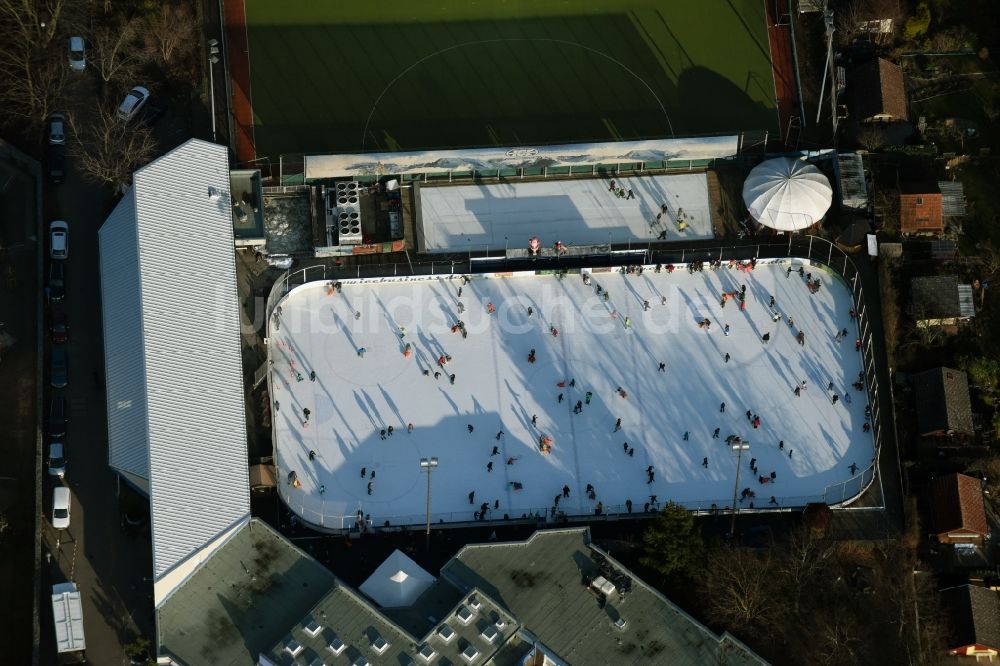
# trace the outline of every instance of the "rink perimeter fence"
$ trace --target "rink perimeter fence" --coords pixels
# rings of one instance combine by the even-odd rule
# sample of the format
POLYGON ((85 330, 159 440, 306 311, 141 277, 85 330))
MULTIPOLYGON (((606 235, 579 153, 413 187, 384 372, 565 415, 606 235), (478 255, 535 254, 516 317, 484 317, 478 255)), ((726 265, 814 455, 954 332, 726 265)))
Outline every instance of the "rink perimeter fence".
MULTIPOLYGON (((464 260, 419 262, 343 267, 317 265, 286 272, 273 285, 266 303, 267 322, 281 299, 297 286, 316 281, 336 281, 349 282, 391 278, 440 277, 459 279, 462 275, 483 274, 499 278, 515 275, 548 275, 566 272, 576 274, 583 268, 607 271, 642 265, 647 270, 673 265, 675 270, 683 270, 700 263, 707 270, 710 262, 722 262, 721 270, 728 270, 729 263, 756 260, 758 264, 787 264, 793 260, 808 261, 811 267, 825 267, 846 284, 851 293, 855 312, 856 339, 860 339, 864 378, 871 410, 871 433, 874 438, 874 456, 868 464, 860 467, 858 473, 845 481, 828 485, 821 494, 780 498, 774 505, 763 496, 751 505, 738 502, 735 509, 739 514, 799 510, 809 504, 822 503, 834 508, 847 508, 869 489, 878 477, 878 464, 885 436, 874 350, 873 327, 858 269, 850 257, 830 241, 816 236, 790 236, 787 242, 691 249, 617 248, 596 246, 589 252, 557 257, 513 258, 509 252, 470 257, 464 260)), ((288 470, 283 470, 276 450, 275 461, 278 466, 279 492, 286 505, 305 522, 321 530, 336 532, 357 529, 423 527, 428 516, 424 512, 390 517, 378 526, 367 519, 359 526, 358 515, 326 514, 321 500, 306 501, 283 481, 288 470)), ((568 515, 552 506, 515 509, 513 514, 490 510, 485 521, 520 520, 555 522, 602 519, 613 520, 644 513, 644 502, 638 502, 628 512, 625 505, 604 505, 601 514, 568 515)), ((732 497, 693 501, 673 501, 697 514, 731 513, 732 497)), ((469 511, 431 513, 430 522, 436 527, 455 526, 472 523, 469 511)), ((269 361, 258 368, 256 380, 267 379, 270 389, 269 361)), ((662 508, 662 501, 649 509, 662 508)))

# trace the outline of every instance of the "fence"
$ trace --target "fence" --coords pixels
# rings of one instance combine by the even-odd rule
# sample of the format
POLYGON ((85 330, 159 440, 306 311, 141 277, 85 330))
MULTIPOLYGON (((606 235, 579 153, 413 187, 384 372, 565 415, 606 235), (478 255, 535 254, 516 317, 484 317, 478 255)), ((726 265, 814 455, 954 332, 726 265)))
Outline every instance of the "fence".
MULTIPOLYGON (((379 278, 393 276, 433 276, 475 273, 534 270, 539 273, 567 271, 574 267, 618 267, 627 265, 662 266, 674 265, 674 269, 692 269, 707 262, 735 262, 782 263, 793 258, 809 260, 816 267, 827 267, 846 283, 851 292, 865 384, 869 394, 871 432, 874 439, 874 455, 871 461, 846 481, 828 485, 822 494, 781 499, 774 503, 761 501, 761 506, 736 506, 736 512, 798 509, 810 503, 824 503, 833 507, 846 507, 859 498, 877 478, 879 460, 885 436, 875 361, 873 327, 858 268, 848 255, 826 239, 814 236, 790 237, 787 243, 763 243, 692 249, 644 249, 614 250, 606 246, 597 254, 586 256, 517 259, 502 255, 469 257, 463 260, 442 260, 347 267, 313 266, 286 273, 271 287, 266 306, 267 322, 281 298, 296 286, 318 280, 379 278)), ((305 521, 322 529, 337 531, 356 527, 358 515, 334 515, 325 513, 322 501, 309 506, 288 495, 279 478, 279 491, 286 504, 305 521)), ((506 516, 489 514, 485 520, 522 519, 546 520, 612 518, 641 512, 635 505, 630 513, 624 505, 606 505, 599 515, 566 516, 554 507, 515 509, 506 516)), ((732 498, 678 503, 698 513, 729 512, 732 498)), ((423 525, 427 518, 425 513, 393 517, 387 522, 390 526, 423 525)), ((470 522, 468 512, 431 514, 431 523, 470 522)))

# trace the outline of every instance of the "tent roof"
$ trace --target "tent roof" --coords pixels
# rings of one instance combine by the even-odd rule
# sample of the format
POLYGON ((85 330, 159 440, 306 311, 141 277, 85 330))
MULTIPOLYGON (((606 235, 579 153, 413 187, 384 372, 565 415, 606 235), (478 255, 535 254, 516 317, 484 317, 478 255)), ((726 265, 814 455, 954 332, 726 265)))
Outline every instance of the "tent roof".
POLYGON ((807 228, 822 220, 831 205, 832 189, 826 176, 815 166, 803 160, 785 157, 781 157, 765 161, 755 167, 748 176, 743 186, 743 196, 746 207, 754 218, 762 224, 780 231, 793 231, 807 228))
POLYGON ((382 607, 391 608, 411 605, 436 579, 405 554, 397 549, 387 558, 358 589, 382 607))

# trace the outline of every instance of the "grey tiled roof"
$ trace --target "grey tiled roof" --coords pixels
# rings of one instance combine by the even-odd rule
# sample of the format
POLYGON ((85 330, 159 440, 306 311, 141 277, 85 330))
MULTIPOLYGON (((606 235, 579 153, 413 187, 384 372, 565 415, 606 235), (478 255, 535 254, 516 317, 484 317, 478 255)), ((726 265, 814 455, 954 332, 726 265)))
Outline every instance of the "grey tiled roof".
POLYGON ((911 298, 917 319, 936 319, 960 317, 962 313, 958 290, 958 277, 952 276, 934 276, 913 278, 911 285, 911 298))
POLYGON ((1000 649, 1000 599, 997 592, 981 587, 970 585, 963 585, 942 590, 941 599, 951 625, 948 637, 948 648, 953 649, 977 643, 995 649, 1000 649))
POLYGON ((924 434, 942 431, 970 435, 974 432, 971 404, 966 373, 951 368, 942 367, 915 374, 913 378, 917 415, 918 432, 924 434))

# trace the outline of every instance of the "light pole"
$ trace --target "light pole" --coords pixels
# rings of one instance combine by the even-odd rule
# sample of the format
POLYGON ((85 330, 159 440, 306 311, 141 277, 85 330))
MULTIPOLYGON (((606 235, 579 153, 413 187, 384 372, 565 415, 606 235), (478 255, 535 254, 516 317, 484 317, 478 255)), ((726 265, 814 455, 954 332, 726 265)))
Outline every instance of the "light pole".
POLYGON ((216 142, 216 120, 215 107, 214 84, 214 64, 219 63, 218 52, 219 54, 218 40, 211 38, 208 42, 209 47, 208 66, 210 81, 210 93, 211 115, 213 142, 216 142))
POLYGON ((737 496, 740 476, 742 451, 750 448, 749 443, 740 440, 731 444, 732 450, 738 452, 733 498, 732 508, 731 527, 730 532, 731 538, 735 538, 735 523, 737 511, 737 496))
POLYGON ((427 475, 426 510, 426 523, 425 536, 426 546, 429 551, 430 535, 430 518, 431 496, 431 473, 438 465, 438 460, 435 456, 430 458, 420 458, 420 466, 422 470, 426 471, 427 475))

